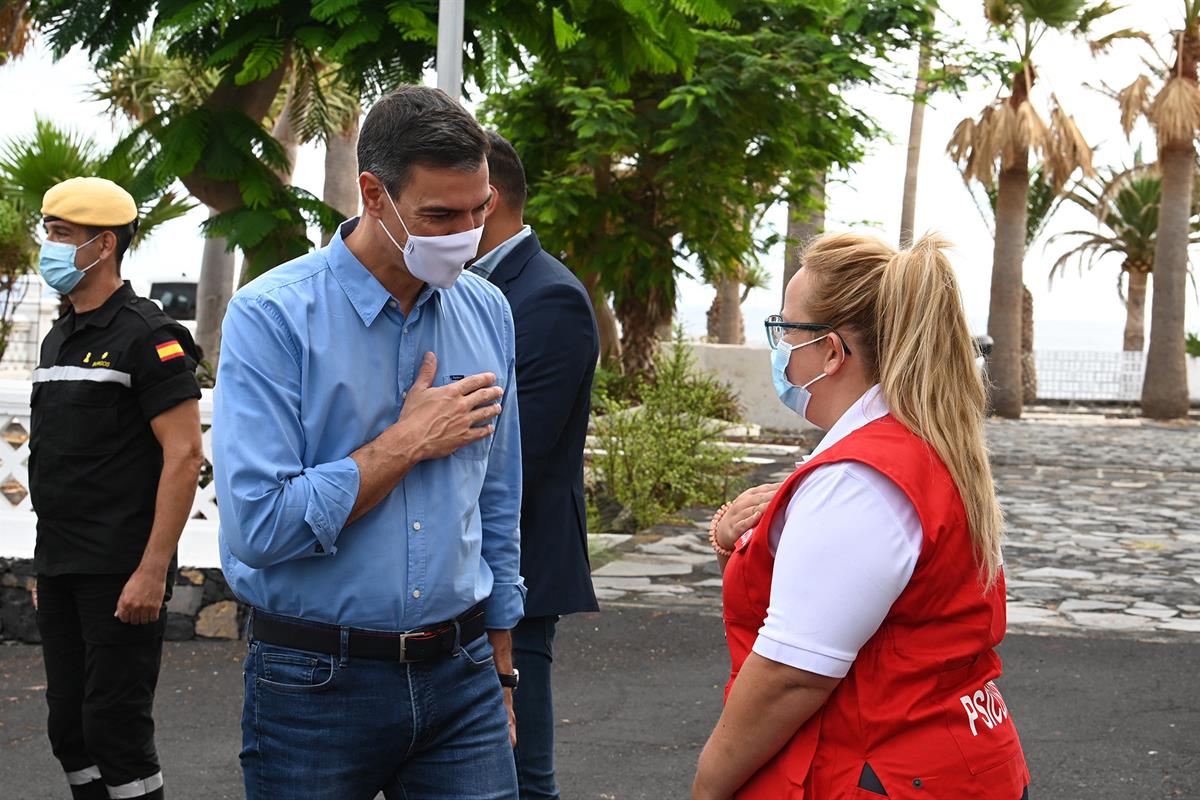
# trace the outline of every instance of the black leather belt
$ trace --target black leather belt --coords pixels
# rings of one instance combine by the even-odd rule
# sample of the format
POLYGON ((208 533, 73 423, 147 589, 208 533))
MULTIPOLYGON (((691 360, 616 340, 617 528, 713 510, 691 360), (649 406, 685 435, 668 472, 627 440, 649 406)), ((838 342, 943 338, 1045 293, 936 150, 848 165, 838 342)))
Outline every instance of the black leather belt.
MULTIPOLYGON (((348 628, 348 657, 411 663, 435 660, 452 655, 460 646, 473 641, 485 633, 483 604, 479 603, 453 620, 408 632, 388 632, 348 628)), ((341 630, 339 626, 284 617, 253 609, 249 626, 249 638, 279 646, 341 656, 341 630)))

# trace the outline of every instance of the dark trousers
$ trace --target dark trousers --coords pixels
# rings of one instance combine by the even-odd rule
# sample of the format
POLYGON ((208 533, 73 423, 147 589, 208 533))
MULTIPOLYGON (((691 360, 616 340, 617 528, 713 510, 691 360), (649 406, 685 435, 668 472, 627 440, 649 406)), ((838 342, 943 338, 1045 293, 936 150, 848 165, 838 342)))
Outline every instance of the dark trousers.
POLYGON ((63 766, 74 798, 162 798, 162 778, 154 743, 153 701, 160 667, 166 609, 155 624, 127 625, 113 616, 128 575, 42 575, 38 577, 38 620, 47 677, 48 733, 54 755, 63 766))
POLYGON ((524 618, 512 632, 514 665, 520 672, 519 686, 514 693, 514 708, 517 724, 517 746, 515 750, 520 796, 522 800, 558 799, 560 795, 556 786, 554 763, 554 715, 551 680, 554 635, 558 616, 524 618))

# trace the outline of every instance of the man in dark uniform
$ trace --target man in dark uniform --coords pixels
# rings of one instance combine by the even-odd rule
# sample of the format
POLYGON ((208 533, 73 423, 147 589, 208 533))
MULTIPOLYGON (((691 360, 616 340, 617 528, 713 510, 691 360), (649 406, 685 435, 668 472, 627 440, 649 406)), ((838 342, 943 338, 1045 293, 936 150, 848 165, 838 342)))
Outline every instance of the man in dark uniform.
POLYGON ((583 453, 589 414, 591 385, 598 357, 599 341, 591 302, 582 284, 561 262, 543 250, 535 233, 522 221, 527 185, 522 164, 511 143, 492 131, 487 165, 494 194, 486 213, 480 256, 469 269, 497 285, 510 303, 515 324, 517 384, 523 478, 521 517, 521 573, 528 588, 524 617, 513 631, 513 660, 521 679, 514 701, 517 730, 516 758, 521 800, 559 797, 554 774, 554 721, 551 680, 555 627, 560 615, 597 609, 589 569, 583 479, 583 453))
POLYGON ((97 178, 72 178, 49 189, 43 202, 45 236, 38 268, 49 285, 69 298, 71 305, 44 340, 33 386, 29 471, 33 506, 38 516, 35 556, 37 617, 47 674, 48 734, 74 798, 162 798, 163 782, 154 744, 152 706, 160 664, 167 598, 174 575, 174 552, 192 503, 203 458, 195 372, 198 356, 189 332, 120 280, 120 262, 138 226, 135 200, 115 183, 97 178))

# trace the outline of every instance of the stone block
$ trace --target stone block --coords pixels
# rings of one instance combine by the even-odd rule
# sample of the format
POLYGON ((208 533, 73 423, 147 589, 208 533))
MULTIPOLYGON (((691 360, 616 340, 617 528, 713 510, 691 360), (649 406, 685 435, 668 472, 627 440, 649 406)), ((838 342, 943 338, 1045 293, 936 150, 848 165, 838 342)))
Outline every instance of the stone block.
POLYGON ((35 611, 29 593, 24 589, 4 588, 0 594, 0 630, 4 639, 21 641, 28 643, 40 643, 40 633, 37 628, 35 611))
POLYGON ((195 623, 193 617, 168 612, 164 636, 167 641, 184 641, 193 639, 195 635, 195 623))
POLYGON ((205 583, 205 577, 202 571, 195 569, 184 569, 179 572, 179 577, 184 580, 193 585, 199 586, 205 583))
POLYGON ((167 605, 168 612, 186 617, 190 619, 194 617, 201 607, 203 596, 203 590, 201 586, 186 584, 174 586, 173 595, 167 605))
POLYGON ((233 639, 239 638, 238 611, 236 603, 230 600, 225 600, 206 606, 201 610, 195 626, 195 632, 197 636, 206 638, 233 639))

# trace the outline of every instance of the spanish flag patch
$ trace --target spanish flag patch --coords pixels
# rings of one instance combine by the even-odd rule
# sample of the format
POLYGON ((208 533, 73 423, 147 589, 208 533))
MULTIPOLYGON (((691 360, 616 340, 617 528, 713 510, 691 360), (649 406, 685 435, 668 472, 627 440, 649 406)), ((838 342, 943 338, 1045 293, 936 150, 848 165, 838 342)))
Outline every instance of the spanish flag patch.
POLYGON ((183 349, 177 340, 170 340, 156 346, 156 352, 161 362, 165 362, 176 358, 183 357, 185 354, 183 349))

